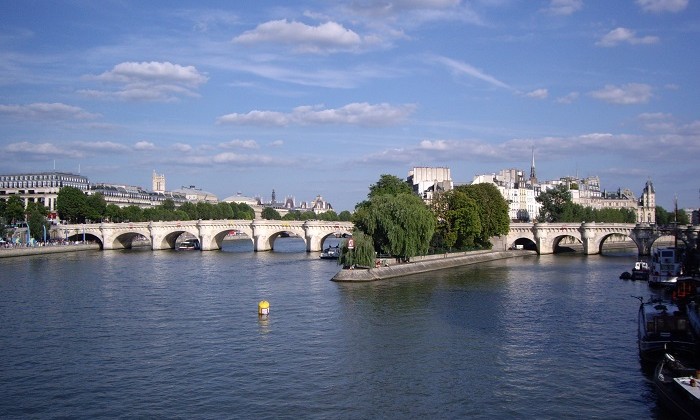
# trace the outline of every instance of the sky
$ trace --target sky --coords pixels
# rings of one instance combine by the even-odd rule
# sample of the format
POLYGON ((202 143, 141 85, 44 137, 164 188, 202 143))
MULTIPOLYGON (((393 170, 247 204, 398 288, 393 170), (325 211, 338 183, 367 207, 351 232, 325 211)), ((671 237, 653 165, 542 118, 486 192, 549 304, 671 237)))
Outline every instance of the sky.
POLYGON ((383 173, 405 178, 412 167, 449 167, 455 184, 470 183, 474 176, 516 167, 529 175, 533 150, 538 180, 551 180, 566 176, 598 176, 605 191, 629 188, 639 197, 646 182, 652 180, 659 205, 667 209, 700 207, 700 4, 694 0, 364 0, 149 1, 103 0, 47 1, 25 0, 0 3, 0 174, 58 171, 80 173, 93 181, 151 187, 152 171, 165 175, 167 190, 193 185, 223 198, 238 194, 270 200, 273 189, 279 202, 286 197, 309 202, 319 194, 338 211, 353 210, 383 173))

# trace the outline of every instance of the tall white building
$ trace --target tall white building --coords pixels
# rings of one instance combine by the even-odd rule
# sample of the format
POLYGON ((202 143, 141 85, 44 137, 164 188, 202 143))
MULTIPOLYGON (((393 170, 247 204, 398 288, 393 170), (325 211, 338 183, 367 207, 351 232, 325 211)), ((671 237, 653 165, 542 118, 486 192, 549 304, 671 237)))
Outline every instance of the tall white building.
POLYGON ((450 169, 446 167, 415 167, 409 171, 407 181, 412 187, 413 191, 421 197, 428 204, 432 202, 434 195, 443 192, 453 190, 453 182, 451 178, 450 169))
POLYGON ((525 222, 534 220, 539 214, 541 204, 535 200, 540 191, 539 184, 532 184, 530 180, 536 180, 534 165, 531 169, 530 178, 526 180, 523 171, 516 169, 504 169, 497 173, 478 175, 473 178, 472 184, 486 183, 490 183, 496 186, 499 191, 507 202, 509 207, 509 218, 512 220, 525 221, 525 222))

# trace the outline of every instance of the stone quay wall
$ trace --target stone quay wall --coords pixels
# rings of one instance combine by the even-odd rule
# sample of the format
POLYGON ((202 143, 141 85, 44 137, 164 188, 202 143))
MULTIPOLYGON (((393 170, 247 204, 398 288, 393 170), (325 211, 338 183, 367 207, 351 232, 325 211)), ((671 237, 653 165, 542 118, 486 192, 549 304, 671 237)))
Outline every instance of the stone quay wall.
POLYGON ((520 250, 510 250, 508 251, 480 251, 444 254, 419 257, 413 257, 409 263, 381 265, 377 268, 363 269, 341 269, 331 280, 338 282, 368 282, 450 268, 508 258, 536 256, 536 251, 520 250))
POLYGON ((73 245, 65 245, 45 246, 27 247, 5 248, 0 248, 0 258, 14 257, 60 253, 95 250, 99 250, 100 248, 99 244, 75 244, 73 245))

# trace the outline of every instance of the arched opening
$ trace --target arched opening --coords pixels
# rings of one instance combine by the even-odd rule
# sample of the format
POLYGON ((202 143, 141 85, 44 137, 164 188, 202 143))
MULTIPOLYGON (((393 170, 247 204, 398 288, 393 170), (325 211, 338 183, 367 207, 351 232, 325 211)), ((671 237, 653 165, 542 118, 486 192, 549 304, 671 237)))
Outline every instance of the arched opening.
POLYGON ((639 252, 636 243, 628 235, 617 233, 613 233, 605 236, 601 241, 597 250, 600 255, 635 255, 639 252))
POLYGON ((64 237, 66 241, 79 244, 82 243, 92 244, 96 243, 99 244, 101 250, 104 248, 104 244, 100 238, 92 234, 88 233, 82 233, 64 237))
POLYGON ((562 235, 555 238, 553 244, 553 253, 564 253, 583 252, 583 245, 580 239, 570 235, 562 235))
POLYGON ((306 252, 306 242, 304 238, 295 232, 287 231, 280 231, 271 235, 269 239, 271 248, 270 250, 276 252, 306 252))
POLYGON ((136 247, 140 248, 145 247, 151 248, 151 242, 149 238, 143 235, 136 232, 127 232, 116 237, 112 244, 112 249, 131 249, 136 247))
POLYGON ((537 247, 536 248, 536 243, 532 240, 528 238, 518 238, 518 239, 514 241, 512 245, 508 248, 515 250, 529 250, 536 251, 537 247))

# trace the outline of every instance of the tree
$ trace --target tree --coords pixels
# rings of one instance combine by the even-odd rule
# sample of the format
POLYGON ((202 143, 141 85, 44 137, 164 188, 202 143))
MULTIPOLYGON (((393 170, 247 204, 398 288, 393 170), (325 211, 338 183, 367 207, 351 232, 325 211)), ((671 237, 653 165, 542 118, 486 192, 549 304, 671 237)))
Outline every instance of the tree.
POLYGON ((105 217, 106 213, 107 204, 104 197, 102 193, 98 192, 97 193, 87 196, 85 202, 84 213, 84 217, 94 222, 101 221, 105 217))
POLYGON ((278 211, 270 207, 265 207, 262 211, 262 218, 268 220, 281 220, 282 218, 278 211))
POLYGON ((369 236, 356 229, 354 229, 352 237, 354 246, 352 250, 348 247, 349 241, 345 241, 341 247, 341 254, 338 261, 344 267, 360 266, 365 267, 372 267, 376 259, 376 254, 373 243, 372 238, 369 236))
POLYGON ((540 193, 536 200, 538 202, 542 204, 538 218, 539 221, 544 222, 560 222, 566 205, 571 203, 572 197, 571 193, 565 185, 561 184, 553 188, 540 193))
POLYGON ((82 190, 74 187, 62 187, 59 191, 57 196, 56 207, 58 214, 61 219, 66 220, 71 223, 85 223, 85 212, 87 200, 87 197, 82 190))
POLYGON ((255 213, 254 209, 247 204, 243 203, 231 203, 231 205, 234 210, 234 219, 241 220, 255 220, 255 213))
POLYGON ((184 211, 188 216, 187 220, 198 220, 199 218, 196 205, 190 202, 184 202, 179 208, 180 211, 184 211))
POLYGON ((456 187, 456 189, 464 191, 468 197, 472 198, 477 205, 480 224, 479 232, 476 236, 476 241, 479 246, 487 248, 491 247, 490 237, 498 236, 508 234, 510 221, 508 211, 508 204, 496 187, 492 184, 482 183, 456 187))
POLYGON ((354 218, 354 223, 358 229, 372 238, 375 250, 406 260, 413 256, 426 254, 435 229, 436 221, 433 214, 418 196, 412 193, 403 193, 395 194, 388 193, 371 196, 368 200, 358 204, 354 218))
POLYGON ((340 221, 351 221, 352 219, 352 213, 346 210, 344 210, 338 215, 340 221))
POLYGON ((27 210, 28 217, 27 218, 27 222, 31 237, 38 241, 43 241, 44 237, 44 232, 48 230, 50 227, 46 219, 46 215, 48 215, 48 210, 41 203, 28 203, 27 210))
POLYGON ((121 208, 115 204, 107 204, 105 211, 105 217, 111 222, 117 223, 118 222, 122 222, 123 218, 121 208))
POLYGON ((410 195, 413 191, 411 186, 405 181, 393 175, 382 174, 378 182, 370 186, 370 190, 368 196, 370 198, 380 195, 396 195, 405 193, 410 195))
POLYGON ((168 211, 175 211, 175 209, 176 209, 174 200, 170 198, 166 198, 168 199, 163 200, 158 207, 159 207, 163 210, 168 211))
POLYGON ((6 201, 4 213, 7 220, 12 224, 14 224, 25 219, 25 209, 24 202, 20 196, 15 194, 10 196, 6 201))

